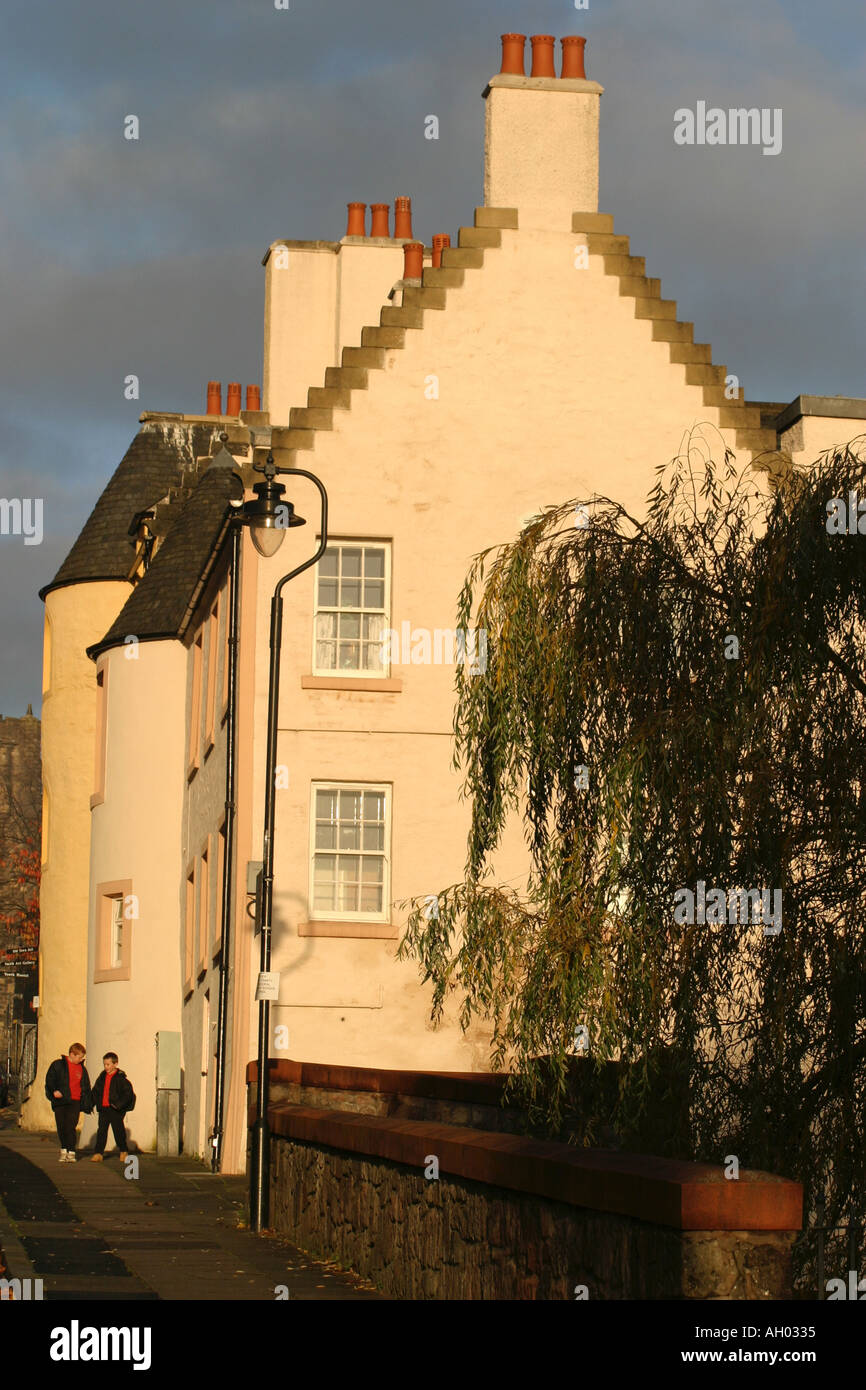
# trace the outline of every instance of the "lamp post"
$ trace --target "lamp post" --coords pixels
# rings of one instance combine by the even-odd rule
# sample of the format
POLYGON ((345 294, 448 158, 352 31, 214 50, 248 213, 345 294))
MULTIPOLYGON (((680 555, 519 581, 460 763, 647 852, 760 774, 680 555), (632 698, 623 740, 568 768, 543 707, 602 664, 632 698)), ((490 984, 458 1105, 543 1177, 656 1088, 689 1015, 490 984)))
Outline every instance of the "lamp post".
POLYGON ((261 933, 260 956, 256 1117, 252 1131, 250 1175, 250 1226, 257 1233, 267 1227, 269 1211, 269 1129, 267 1116, 269 1083, 270 998, 265 996, 262 977, 270 971, 271 955, 276 763, 279 702, 279 668, 282 628, 282 591, 289 582, 318 561, 326 550, 328 501, 324 486, 314 474, 303 469, 277 467, 270 453, 265 464, 254 467, 264 473, 265 481, 254 486, 256 498, 241 509, 242 520, 250 526, 252 542, 262 556, 269 558, 277 553, 287 529, 305 524, 304 519, 295 514, 292 504, 282 501, 285 488, 274 480, 277 474, 307 478, 317 487, 321 500, 321 541, 314 555, 282 577, 276 585, 271 602, 267 738, 260 925, 261 933))

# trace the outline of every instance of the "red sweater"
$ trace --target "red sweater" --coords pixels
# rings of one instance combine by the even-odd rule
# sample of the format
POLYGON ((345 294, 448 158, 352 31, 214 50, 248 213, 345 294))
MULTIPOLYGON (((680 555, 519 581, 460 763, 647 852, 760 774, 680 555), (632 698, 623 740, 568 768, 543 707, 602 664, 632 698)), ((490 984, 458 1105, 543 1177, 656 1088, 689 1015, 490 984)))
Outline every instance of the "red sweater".
POLYGON ((69 1076, 70 1096, 72 1100, 81 1100, 81 1084, 82 1080, 83 1064, 73 1061, 68 1055, 66 1059, 69 1076))

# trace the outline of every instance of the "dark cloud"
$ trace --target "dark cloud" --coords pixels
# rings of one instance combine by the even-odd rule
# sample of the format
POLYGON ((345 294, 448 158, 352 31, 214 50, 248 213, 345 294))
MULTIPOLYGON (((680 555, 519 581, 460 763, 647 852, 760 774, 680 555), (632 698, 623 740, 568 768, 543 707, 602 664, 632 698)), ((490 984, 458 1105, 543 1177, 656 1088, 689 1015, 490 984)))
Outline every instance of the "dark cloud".
POLYGON ((4 441, 0 495, 44 495, 46 536, 39 548, 9 537, 0 542, 4 665, 0 709, 12 714, 40 698, 41 608, 34 591, 51 577, 129 441, 141 409, 199 410, 208 377, 261 381, 262 253, 277 237, 336 238, 344 231, 345 202, 412 195, 417 234, 456 230, 482 199, 483 83, 498 67, 499 33, 506 29, 588 35, 588 72, 602 82, 601 201, 672 299, 754 398, 788 399, 799 393, 866 395, 863 379, 863 42, 847 0, 824 0, 819 16, 806 0, 767 1, 757 14, 752 0, 609 0, 578 11, 563 0, 520 0, 506 9, 487 0, 437 0, 435 7, 396 0, 292 0, 286 12, 266 0, 84 0, 74 6, 30 3, 7 4, 0 64, 4 141, 0 156, 0 270, 4 283, 0 393, 4 441), (756 149, 685 149, 673 145, 673 112, 700 99, 722 106, 783 107, 784 152, 772 159, 756 149), (140 402, 123 400, 123 377, 140 376, 140 402), (123 121, 131 113, 140 119, 140 141, 123 140, 123 121), (424 116, 439 115, 440 141, 423 140, 424 116))

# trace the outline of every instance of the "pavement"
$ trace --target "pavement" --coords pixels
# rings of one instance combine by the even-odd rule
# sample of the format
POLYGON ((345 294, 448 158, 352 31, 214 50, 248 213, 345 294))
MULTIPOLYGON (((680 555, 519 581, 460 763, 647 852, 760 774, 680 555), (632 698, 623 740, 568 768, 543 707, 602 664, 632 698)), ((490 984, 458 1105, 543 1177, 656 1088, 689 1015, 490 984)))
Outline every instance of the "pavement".
POLYGON ((246 1226, 247 1178, 214 1174, 196 1159, 139 1154, 139 1177, 127 1178, 115 1152, 100 1165, 90 1162, 90 1153, 80 1154, 75 1164, 60 1164, 57 1136, 20 1130, 12 1111, 0 1111, 0 1247, 5 1253, 9 1278, 42 1279, 45 1301, 204 1301, 345 1300, 379 1300, 385 1296, 354 1274, 316 1259, 273 1233, 254 1235, 246 1226))

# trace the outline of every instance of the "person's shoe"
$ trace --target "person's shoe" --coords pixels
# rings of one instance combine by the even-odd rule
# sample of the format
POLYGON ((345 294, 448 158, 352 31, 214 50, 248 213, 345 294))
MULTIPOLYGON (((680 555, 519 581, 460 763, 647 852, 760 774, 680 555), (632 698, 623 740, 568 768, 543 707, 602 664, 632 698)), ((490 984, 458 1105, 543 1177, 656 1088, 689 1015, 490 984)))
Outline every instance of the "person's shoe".
POLYGON ((60 1150, 59 1162, 66 1162, 66 1155, 67 1151, 64 1149, 60 1150))
POLYGON ((94 1153, 91 1158, 91 1162, 103 1162, 103 1154, 99 1153, 94 1153))
POLYGON ((76 1151, 66 1151, 66 1159, 67 1163, 76 1163, 77 1159, 76 1151))
POLYGON ((120 1162, 125 1162, 128 1156, 127 1151, 121 1151, 119 1154, 119 1158, 120 1162))

